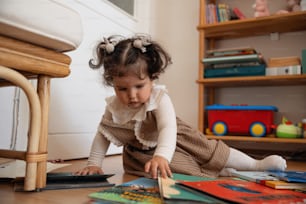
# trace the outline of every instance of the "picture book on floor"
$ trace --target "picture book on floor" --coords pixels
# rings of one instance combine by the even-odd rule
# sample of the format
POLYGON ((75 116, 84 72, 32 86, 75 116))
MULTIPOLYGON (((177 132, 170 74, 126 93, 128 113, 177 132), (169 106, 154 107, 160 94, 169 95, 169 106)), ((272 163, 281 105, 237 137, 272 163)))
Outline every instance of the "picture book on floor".
POLYGON ((306 191, 306 183, 290 182, 276 180, 274 181, 264 181, 264 184, 269 187, 276 189, 290 189, 295 190, 306 191))
POLYGON ((278 178, 280 180, 286 181, 289 182, 297 182, 306 183, 306 172, 304 171, 274 171, 270 170, 272 171, 268 171, 270 175, 271 175, 278 178))
POLYGON ((172 200, 174 204, 180 201, 184 203, 198 202, 203 203, 224 204, 225 202, 223 201, 203 193, 177 184, 177 182, 188 181, 198 181, 213 180, 212 178, 193 176, 182 174, 178 174, 174 173, 172 178, 165 178, 159 177, 158 180, 159 183, 161 196, 163 197, 165 203, 170 203, 172 200))
POLYGON ((154 203, 155 204, 159 204, 163 203, 160 195, 158 183, 156 179, 151 179, 142 177, 137 179, 107 189, 89 194, 89 198, 94 199, 96 203, 113 203, 111 202, 119 203, 150 204, 154 203))
POLYGON ((232 202, 252 204, 274 204, 293 203, 304 202, 306 198, 306 194, 290 190, 278 190, 271 188, 265 186, 254 182, 248 181, 238 180, 222 179, 217 180, 209 181, 199 181, 187 182, 189 181, 180 182, 180 184, 200 191, 216 197, 222 199, 232 202))
POLYGON ((163 178, 159 177, 158 180, 146 178, 142 177, 113 187, 89 194, 90 204, 107 203, 122 203, 145 204, 154 204, 158 203, 175 204, 186 204, 184 203, 195 204, 200 203, 223 204, 228 203, 224 201, 199 191, 176 184, 177 182, 186 181, 194 181, 213 180, 212 178, 193 176, 182 174, 178 174, 174 173, 172 178, 163 178))
POLYGON ((263 171, 236 171, 236 170, 232 172, 232 176, 234 176, 245 180, 252 181, 258 183, 262 183, 263 181, 270 180, 279 180, 279 179, 273 176, 271 176, 269 172, 263 171))

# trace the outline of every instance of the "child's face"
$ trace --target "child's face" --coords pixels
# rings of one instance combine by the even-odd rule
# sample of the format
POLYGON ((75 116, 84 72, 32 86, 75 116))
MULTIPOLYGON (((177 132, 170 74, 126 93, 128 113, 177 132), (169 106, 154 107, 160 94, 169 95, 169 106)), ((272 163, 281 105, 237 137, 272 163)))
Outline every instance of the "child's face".
POLYGON ((129 74, 119 77, 114 77, 113 79, 113 83, 116 94, 116 95, 122 103, 126 105, 131 108, 138 108, 140 107, 149 100, 151 94, 153 83, 153 81, 147 76, 142 79, 140 79, 137 75, 133 73, 129 73, 129 74))

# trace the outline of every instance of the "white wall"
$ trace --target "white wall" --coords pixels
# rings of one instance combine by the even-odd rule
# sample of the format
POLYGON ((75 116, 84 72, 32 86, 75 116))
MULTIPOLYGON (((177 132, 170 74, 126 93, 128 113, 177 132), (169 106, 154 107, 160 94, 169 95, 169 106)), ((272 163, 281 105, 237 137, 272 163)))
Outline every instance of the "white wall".
POLYGON ((195 127, 197 127, 198 95, 198 90, 196 82, 198 71, 198 33, 196 28, 198 24, 199 14, 199 1, 181 0, 154 0, 152 7, 151 32, 155 39, 160 42, 167 50, 172 57, 173 63, 161 78, 159 82, 166 85, 175 107, 178 116, 195 127))

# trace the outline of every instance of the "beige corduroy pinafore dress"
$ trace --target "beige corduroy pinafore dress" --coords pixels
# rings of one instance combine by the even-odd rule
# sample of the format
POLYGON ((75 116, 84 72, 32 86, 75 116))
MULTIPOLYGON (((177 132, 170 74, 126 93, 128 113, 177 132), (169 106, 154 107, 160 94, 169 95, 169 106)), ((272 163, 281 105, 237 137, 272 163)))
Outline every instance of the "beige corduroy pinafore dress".
MULTIPOLYGON (((225 165, 229 156, 229 147, 221 141, 212 140, 208 140, 206 136, 177 117, 177 142, 175 152, 170 163, 171 172, 206 177, 217 177, 225 165)), ((151 159, 154 153, 155 147, 149 147, 139 142, 145 140, 148 144, 156 143, 158 135, 154 111, 147 112, 146 119, 140 124, 140 133, 138 136, 139 140, 135 135, 135 122, 131 121, 124 125, 114 123, 110 112, 106 111, 100 124, 100 128, 112 136, 111 142, 123 144, 123 163, 125 172, 131 174, 149 177, 149 175, 144 172, 144 164, 151 159)))

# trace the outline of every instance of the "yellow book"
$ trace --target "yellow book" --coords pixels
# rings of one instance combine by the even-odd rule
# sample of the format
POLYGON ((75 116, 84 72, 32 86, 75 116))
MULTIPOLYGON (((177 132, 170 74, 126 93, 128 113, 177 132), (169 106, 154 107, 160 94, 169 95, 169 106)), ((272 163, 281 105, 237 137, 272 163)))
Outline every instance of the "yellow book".
POLYGON ((276 180, 267 180, 266 182, 265 180, 265 185, 272 188, 277 189, 298 189, 303 190, 301 189, 306 189, 306 183, 289 182, 276 180))

